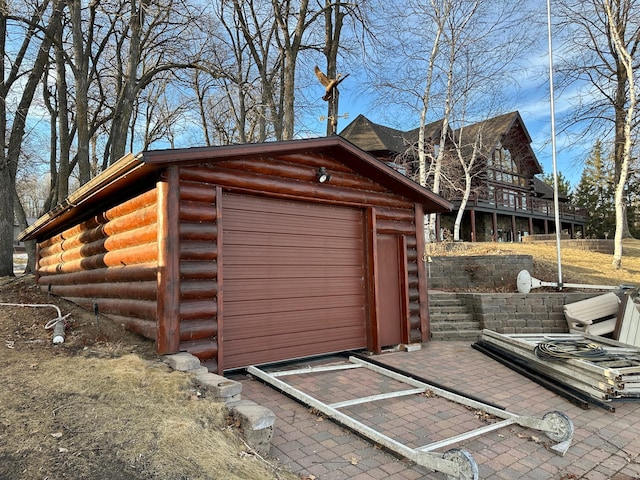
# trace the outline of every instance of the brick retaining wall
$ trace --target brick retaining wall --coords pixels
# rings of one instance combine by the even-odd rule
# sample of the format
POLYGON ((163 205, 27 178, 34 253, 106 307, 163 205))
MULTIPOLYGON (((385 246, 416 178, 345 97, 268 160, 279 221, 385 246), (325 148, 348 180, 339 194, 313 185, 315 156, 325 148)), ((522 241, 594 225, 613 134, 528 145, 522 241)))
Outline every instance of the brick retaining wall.
POLYGON ((431 291, 444 290, 460 299, 464 300, 468 312, 473 314, 475 321, 480 323, 480 327, 507 334, 518 333, 567 333, 568 328, 563 312, 563 305, 575 302, 603 293, 595 290, 586 292, 533 290, 528 294, 517 293, 516 279, 519 272, 524 269, 533 272, 533 258, 529 255, 487 255, 485 256, 432 256, 427 264, 428 287, 431 291), (491 291, 491 293, 468 292, 472 289, 491 291))
POLYGON ((516 279, 520 270, 524 269, 533 272, 533 258, 529 255, 487 255, 485 256, 431 256, 427 264, 428 288, 434 289, 456 290, 478 288, 497 290, 516 290, 516 279))
MULTIPOLYGON (((598 239, 567 239, 563 237, 561 241, 561 247, 564 248, 590 251, 607 254, 614 254, 614 240, 598 239)), ((553 238, 544 238, 552 236, 540 235, 532 235, 527 237, 523 237, 522 241, 525 242, 540 244, 556 245, 555 235, 553 238)))
POLYGON ((563 305, 579 301, 600 294, 595 292, 545 292, 524 294, 516 293, 465 293, 457 292, 456 296, 464 300, 468 308, 469 312, 473 312, 475 320, 480 322, 481 327, 505 334, 522 333, 568 333, 568 327, 563 312, 563 305))

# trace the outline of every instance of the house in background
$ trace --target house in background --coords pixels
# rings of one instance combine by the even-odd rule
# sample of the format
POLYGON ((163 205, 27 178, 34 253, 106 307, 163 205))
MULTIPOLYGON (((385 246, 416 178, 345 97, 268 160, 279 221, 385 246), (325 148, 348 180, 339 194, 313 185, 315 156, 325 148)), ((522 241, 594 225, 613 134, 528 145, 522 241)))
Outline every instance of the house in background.
MULTIPOLYGON (((22 229, 15 220, 14 222, 13 235, 13 253, 25 253, 26 251, 25 245, 23 241, 17 240, 22 230, 22 229)), ((36 221, 36 218, 28 217, 27 220, 28 225, 30 225, 36 221)))
MULTIPOLYGON (((444 163, 445 175, 450 179, 462 179, 462 172, 455 156, 457 147, 465 157, 472 154, 474 142, 481 138, 477 143, 478 160, 472 182, 471 195, 465 209, 460 234, 461 241, 519 241, 523 236, 555 233, 555 212, 553 196, 553 189, 535 176, 542 173, 542 169, 531 147, 531 139, 519 113, 511 112, 491 119, 448 132, 445 148, 449 154, 449 161, 444 163)), ((417 179, 417 159, 416 155, 419 129, 401 131, 377 124, 360 115, 340 133, 341 136, 412 179, 417 179)), ((563 232, 572 238, 583 237, 588 212, 571 204, 566 196, 559 196, 559 215, 563 232)), ((461 201, 461 194, 454 184, 444 182, 440 194, 454 204, 454 210, 450 213, 438 214, 438 231, 452 230, 457 211, 461 201)), ((442 120, 425 125, 425 151, 435 155, 440 147, 442 120)))
POLYGON ((381 352, 385 346, 429 341, 430 335, 423 229, 424 213, 448 212, 452 205, 338 136, 324 138, 253 144, 152 151, 126 156, 84 185, 22 233, 19 238, 37 241, 36 281, 43 289, 108 316, 131 330, 155 341, 160 354, 187 351, 197 356, 210 370, 220 372, 250 365, 354 349, 381 352))

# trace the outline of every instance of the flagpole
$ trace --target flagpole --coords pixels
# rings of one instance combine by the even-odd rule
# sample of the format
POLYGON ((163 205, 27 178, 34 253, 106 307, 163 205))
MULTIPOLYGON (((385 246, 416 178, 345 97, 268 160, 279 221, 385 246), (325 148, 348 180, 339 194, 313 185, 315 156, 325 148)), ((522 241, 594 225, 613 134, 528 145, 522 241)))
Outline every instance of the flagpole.
POLYGON ((559 213, 557 162, 556 159, 556 145, 555 122, 554 88, 553 75, 552 31, 551 24, 551 0, 547 0, 547 15, 548 37, 549 76, 550 96, 551 137, 553 176, 554 198, 554 205, 556 233, 557 258, 558 274, 558 288, 561 289, 563 284, 562 279, 561 250, 561 225, 559 213))

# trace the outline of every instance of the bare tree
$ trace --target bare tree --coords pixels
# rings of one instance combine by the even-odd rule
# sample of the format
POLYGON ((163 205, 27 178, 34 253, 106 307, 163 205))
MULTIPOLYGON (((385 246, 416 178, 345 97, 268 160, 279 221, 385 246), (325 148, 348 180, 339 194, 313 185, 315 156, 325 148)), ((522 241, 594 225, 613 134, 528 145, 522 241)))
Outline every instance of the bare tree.
POLYGON ((111 76, 116 95, 106 151, 110 163, 114 162, 126 153, 128 135, 137 96, 159 76, 166 71, 176 72, 183 69, 199 68, 198 48, 191 48, 192 44, 198 45, 199 41, 192 36, 199 32, 196 20, 198 16, 190 5, 183 1, 159 0, 131 0, 127 14, 119 26, 123 31, 115 46, 113 72, 111 76))
POLYGON ((620 269, 622 258, 622 241, 624 229, 626 222, 625 193, 631 160, 632 144, 632 129, 636 115, 637 96, 634 69, 636 62, 634 56, 637 44, 640 39, 637 34, 635 40, 629 43, 625 36, 626 20, 625 16, 628 12, 622 2, 615 0, 604 0, 603 4, 606 15, 609 32, 620 70, 620 76, 626 78, 627 94, 627 99, 625 107, 625 117, 619 126, 616 121, 616 180, 615 193, 616 229, 614 241, 614 253, 612 263, 613 268, 620 269))
POLYGON ((16 173, 29 111, 41 77, 48 63, 49 51, 56 33, 61 27, 61 17, 64 4, 61 0, 45 1, 34 5, 29 17, 10 10, 6 1, 0 0, 0 79, 0 276, 13 275, 13 235, 16 189, 16 173), (21 41, 15 54, 10 55, 7 46, 8 32, 10 28, 14 31, 23 28, 21 41), (19 96, 13 119, 9 115, 7 106, 13 93, 19 96))
MULTIPOLYGON (((508 64, 512 62, 527 38, 521 34, 522 9, 505 1, 498 2, 485 0, 415 0, 410 3, 401 19, 405 26, 419 19, 420 29, 416 36, 414 29, 396 29, 395 49, 403 51, 402 59, 410 58, 411 65, 400 67, 392 61, 385 71, 395 82, 388 80, 383 83, 386 92, 395 90, 401 92, 403 97, 416 96, 420 119, 417 149, 419 170, 418 183, 429 187, 435 193, 440 194, 445 159, 448 149, 450 125, 463 125, 471 119, 488 118, 491 113, 486 110, 487 102, 482 99, 488 95, 494 101, 500 83, 509 78, 508 64), (436 118, 441 122, 438 139, 426 139, 425 127, 436 118), (415 77, 422 80, 422 88, 414 81, 415 77), (427 144, 434 141, 436 148, 427 144)), ((437 239, 435 214, 425 217, 425 237, 432 241, 437 239)), ((457 155, 458 159, 470 162, 472 157, 457 155)), ((462 171, 474 165, 462 164, 462 171)))
MULTIPOLYGON (((572 106, 561 118, 564 132, 576 137, 576 141, 592 138, 612 138, 614 143, 615 182, 622 192, 628 179, 625 165, 629 149, 627 145, 629 136, 638 130, 638 114, 633 97, 637 97, 637 77, 640 66, 636 56, 640 40, 640 3, 629 0, 590 0, 580 3, 565 1, 557 2, 554 17, 559 19, 557 36, 562 47, 556 56, 559 88, 564 92, 575 92, 568 98, 572 106)), ((630 235, 627 223, 626 206, 623 202, 616 214, 616 243, 620 243, 616 248, 621 248, 621 240, 630 235)), ((622 252, 614 253, 613 265, 619 268, 622 252)))

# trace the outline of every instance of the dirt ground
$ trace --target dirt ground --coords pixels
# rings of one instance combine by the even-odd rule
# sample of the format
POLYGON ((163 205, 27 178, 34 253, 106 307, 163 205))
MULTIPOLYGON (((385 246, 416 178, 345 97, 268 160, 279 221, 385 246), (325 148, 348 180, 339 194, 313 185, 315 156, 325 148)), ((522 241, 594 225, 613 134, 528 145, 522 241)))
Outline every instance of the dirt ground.
POLYGON ((0 306, 0 480, 90 478, 95 480, 142 479, 298 479, 272 459, 263 458, 253 452, 244 444, 222 405, 207 398, 195 388, 188 375, 168 368, 154 352, 153 344, 125 331, 122 327, 64 300, 49 296, 34 285, 33 277, 0 279, 0 303, 29 304, 57 304, 63 315, 70 314, 65 342, 57 345, 52 344, 52 331, 44 328, 47 322, 59 316, 53 307, 0 306))

